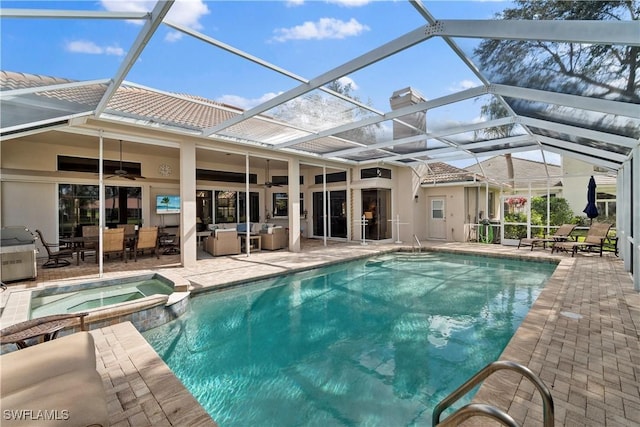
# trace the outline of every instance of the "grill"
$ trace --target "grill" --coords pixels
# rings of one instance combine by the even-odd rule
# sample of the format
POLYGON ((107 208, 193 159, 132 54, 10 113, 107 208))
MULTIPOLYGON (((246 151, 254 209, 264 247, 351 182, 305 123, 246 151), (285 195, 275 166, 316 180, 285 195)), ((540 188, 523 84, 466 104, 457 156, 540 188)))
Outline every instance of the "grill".
POLYGON ((25 227, 5 227, 0 230, 1 245, 0 249, 1 269, 0 280, 5 282, 28 279, 35 279, 37 275, 35 236, 25 227))

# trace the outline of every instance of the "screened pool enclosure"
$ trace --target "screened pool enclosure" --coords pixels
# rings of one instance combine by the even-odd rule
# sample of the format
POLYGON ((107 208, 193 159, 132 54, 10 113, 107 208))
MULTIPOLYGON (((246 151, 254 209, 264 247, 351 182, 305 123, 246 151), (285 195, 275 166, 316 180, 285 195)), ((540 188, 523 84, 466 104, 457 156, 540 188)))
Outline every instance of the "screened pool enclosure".
MULTIPOLYGON (((465 167, 497 155, 532 156, 546 164, 565 157, 586 162, 617 181, 616 228, 626 269, 636 273, 640 268, 640 107, 640 38, 640 3, 552 2, 491 3, 477 2, 365 2, 322 10, 320 3, 258 2, 3 2, 0 16, 2 20, 1 129, 3 186, 18 182, 45 182, 58 171, 51 163, 22 167, 20 144, 30 140, 45 154, 54 141, 62 146, 49 154, 103 158, 105 148, 125 140, 125 156, 153 152, 166 158, 160 165, 141 162, 140 175, 115 178, 156 179, 153 184, 142 184, 142 212, 149 208, 145 192, 161 191, 173 168, 183 205, 180 218, 183 265, 195 263, 195 229, 199 163, 226 155, 247 184, 237 183, 237 205, 246 209, 224 217, 264 220, 266 208, 251 208, 251 199, 287 208, 291 250, 296 250, 295 236, 303 229, 325 239, 333 217, 327 207, 332 186, 326 176, 345 172, 345 202, 336 206, 345 214, 334 226, 337 234, 350 236, 372 195, 381 194, 390 207, 385 222, 419 201, 414 190, 430 177, 436 186, 443 181, 430 168, 437 163, 465 167), (298 31, 330 13, 341 14, 331 23, 349 23, 367 37, 341 36, 335 44, 317 36, 307 45, 298 31), (92 52, 66 66, 71 50, 60 45, 75 38, 100 41, 92 52), (287 184, 276 201, 271 185, 284 185, 264 178, 265 158, 281 162, 278 174, 287 184), (390 168, 390 178, 375 175, 359 187, 350 187, 357 170, 390 168), (392 23, 385 32, 367 22, 375 15, 385 14, 392 23), (231 84, 242 83, 242 96, 223 98, 231 84), (295 179, 305 167, 315 168, 308 174, 321 182, 295 179), (306 7, 309 15, 294 23, 295 7, 306 7), (268 195, 250 196, 252 185, 270 189, 268 195), (454 86, 444 82, 453 73, 460 84, 454 86), (204 74, 210 76, 205 84, 191 84, 204 74), (43 34, 29 46, 29 34, 43 34), (189 15, 189 3, 200 11, 189 15), (351 189, 362 191, 352 198, 351 189), (321 196, 319 207, 312 200, 321 196)), ((106 186, 109 172, 101 169, 92 174, 93 181, 69 174, 62 183, 106 186)), ((391 224, 378 224, 367 229, 367 235, 388 237, 391 224)), ((515 186, 480 173, 481 185, 515 186)), ((552 186, 560 177, 547 173, 536 178, 552 186)), ((211 217, 223 211, 205 204, 211 217)), ((3 199, 3 217, 7 209, 16 210, 3 199)), ((640 280, 635 273, 635 288, 640 290, 640 280)))

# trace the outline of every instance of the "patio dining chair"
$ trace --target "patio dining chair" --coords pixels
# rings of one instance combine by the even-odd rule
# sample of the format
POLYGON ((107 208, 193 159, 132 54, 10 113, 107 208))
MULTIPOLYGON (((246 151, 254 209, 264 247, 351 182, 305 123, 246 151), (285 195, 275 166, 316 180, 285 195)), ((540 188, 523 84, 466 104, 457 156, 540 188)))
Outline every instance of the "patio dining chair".
POLYGON ((575 228, 575 224, 563 224, 556 230, 554 234, 543 237, 521 238, 519 241, 518 248, 525 246, 530 246, 532 251, 535 246, 543 246, 543 249, 547 249, 546 248, 547 243, 555 244, 557 242, 567 241, 575 228))
POLYGON ((82 227, 82 235, 83 239, 81 255, 82 260, 84 261, 86 255, 91 254, 96 257, 96 263, 98 250, 99 240, 100 227, 95 225, 86 225, 82 227))
POLYGON ((134 248, 133 253, 134 259, 137 263, 137 257, 138 253, 144 254, 144 250, 150 250, 159 260, 159 250, 158 227, 143 227, 138 230, 138 234, 135 240, 134 248))
POLYGON ((121 256, 125 263, 127 262, 126 251, 125 231, 124 228, 117 228, 115 229, 108 229, 104 230, 103 235, 103 255, 109 255, 113 254, 121 256))
POLYGON ((552 251, 571 251, 572 257, 576 254, 578 250, 590 250, 593 248, 599 249, 600 258, 602 256, 604 243, 612 226, 611 224, 603 223, 593 223, 590 227, 584 241, 559 242, 554 244, 552 251))
POLYGON ((42 245, 45 249, 48 256, 48 260, 41 266, 44 268, 57 268, 66 266, 70 265, 70 261, 65 258, 71 258, 73 254, 73 248, 61 248, 59 244, 57 244, 46 242, 41 231, 39 230, 35 230, 40 240, 42 245))

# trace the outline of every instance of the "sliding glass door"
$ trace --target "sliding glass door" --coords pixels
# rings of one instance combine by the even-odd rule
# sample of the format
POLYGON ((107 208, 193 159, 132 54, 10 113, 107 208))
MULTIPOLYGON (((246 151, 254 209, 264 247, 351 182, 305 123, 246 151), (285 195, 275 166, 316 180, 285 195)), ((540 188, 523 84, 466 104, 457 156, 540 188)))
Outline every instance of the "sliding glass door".
MULTIPOLYGON (((346 190, 340 190, 338 191, 328 191, 328 196, 325 200, 327 201, 327 212, 328 216, 327 227, 327 237, 340 238, 347 238, 347 225, 346 190)), ((325 219, 323 205, 323 192, 313 192, 313 232, 314 236, 319 237, 324 236, 324 225, 325 219)))
POLYGON ((391 214, 391 190, 387 189, 367 189, 362 191, 362 211, 367 223, 365 227, 365 238, 368 240, 380 240, 392 238, 392 228, 389 221, 391 214))

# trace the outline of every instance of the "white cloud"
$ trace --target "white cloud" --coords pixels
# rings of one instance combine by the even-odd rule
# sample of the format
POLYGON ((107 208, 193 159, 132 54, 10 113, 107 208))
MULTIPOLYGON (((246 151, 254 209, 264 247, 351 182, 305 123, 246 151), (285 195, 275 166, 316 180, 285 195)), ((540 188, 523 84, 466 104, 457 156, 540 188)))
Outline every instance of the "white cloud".
POLYGON ((353 18, 347 22, 333 18, 322 18, 316 22, 308 21, 300 25, 290 28, 280 28, 275 30, 276 36, 272 39, 279 42, 290 40, 303 40, 314 39, 318 40, 329 39, 343 39, 347 37, 356 36, 371 29, 367 26, 362 24, 353 18))
POLYGON ((342 77, 338 79, 338 81, 342 86, 346 86, 351 85, 351 89, 354 90, 358 90, 359 86, 356 84, 354 80, 349 77, 345 76, 342 77))
POLYGON ((74 53, 79 53, 99 55, 107 54, 105 55, 124 56, 125 52, 122 48, 114 46, 108 46, 104 47, 100 46, 93 42, 84 40, 75 40, 67 43, 65 47, 67 51, 74 53))
POLYGON ((476 87, 480 85, 480 83, 478 82, 473 81, 469 80, 464 80, 460 81, 453 84, 448 88, 452 92, 457 92, 468 89, 476 87))
POLYGON ((295 7, 300 6, 304 4, 304 0, 287 0, 285 4, 289 7, 295 7))
POLYGON ((235 107, 239 108, 243 110, 247 110, 252 108, 265 102, 275 97, 281 93, 274 93, 270 92, 272 93, 267 93, 258 98, 251 99, 242 97, 237 95, 224 95, 216 99, 216 101, 235 107))
MULTIPOLYGON (((201 0, 176 0, 166 16, 167 20, 197 30, 204 28, 200 22, 201 17, 210 13, 207 5, 201 0)), ((125 1, 119 0, 101 0, 101 4, 106 10, 111 11, 140 12, 147 12, 153 10, 156 0, 125 1)), ((182 33, 175 31, 170 31, 165 38, 166 41, 173 42, 182 38, 182 33)), ((143 21, 138 20, 133 22, 141 25, 143 21)))

